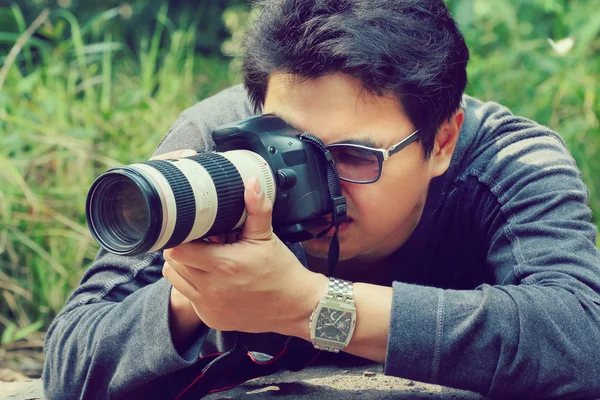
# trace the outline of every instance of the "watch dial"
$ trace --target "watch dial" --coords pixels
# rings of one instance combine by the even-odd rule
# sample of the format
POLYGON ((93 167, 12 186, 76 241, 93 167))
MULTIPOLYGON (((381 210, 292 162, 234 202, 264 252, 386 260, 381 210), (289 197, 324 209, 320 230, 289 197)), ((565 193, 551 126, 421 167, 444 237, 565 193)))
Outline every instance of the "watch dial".
POLYGON ((322 308, 317 320, 315 330, 315 337, 340 342, 345 342, 349 334, 352 322, 352 313, 330 308, 322 308))

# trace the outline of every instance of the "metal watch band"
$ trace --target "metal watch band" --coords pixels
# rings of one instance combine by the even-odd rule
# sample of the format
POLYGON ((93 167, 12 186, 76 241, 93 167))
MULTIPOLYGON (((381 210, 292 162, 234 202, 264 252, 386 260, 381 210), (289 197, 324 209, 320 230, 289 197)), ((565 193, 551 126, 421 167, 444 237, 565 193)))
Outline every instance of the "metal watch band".
POLYGON ((343 346, 343 344, 338 345, 340 346, 329 345, 325 345, 313 344, 313 347, 317 350, 323 350, 335 353, 339 353, 345 346, 343 346))
POLYGON ((353 283, 348 281, 343 280, 336 278, 330 277, 329 282, 328 291, 326 295, 326 298, 344 303, 351 305, 354 305, 353 290, 353 283))
MULTIPOLYGON (((347 305, 354 308, 353 287, 353 282, 331 277, 329 279, 327 294, 324 296, 324 300, 347 305)), ((332 343, 328 341, 322 341, 316 338, 313 342, 314 349, 321 350, 337 353, 345 348, 345 343, 332 343)), ((311 315, 311 324, 313 319, 311 315)))

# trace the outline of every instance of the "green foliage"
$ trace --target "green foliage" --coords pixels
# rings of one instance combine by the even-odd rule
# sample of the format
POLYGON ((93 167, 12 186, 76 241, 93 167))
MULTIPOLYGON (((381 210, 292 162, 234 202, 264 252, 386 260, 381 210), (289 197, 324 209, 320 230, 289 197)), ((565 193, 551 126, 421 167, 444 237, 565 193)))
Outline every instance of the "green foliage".
MULTIPOLYGON (((0 300, 0 343, 5 345, 43 329, 61 308, 99 248, 90 235, 84 219, 85 196, 93 179, 108 168, 147 159, 178 114, 198 100, 240 80, 239 68, 240 38, 254 14, 240 2, 205 2, 223 15, 210 28, 192 14, 174 12, 186 2, 161 3, 140 0, 128 2, 134 15, 138 7, 150 6, 139 20, 125 18, 122 1, 88 2, 72 0, 70 8, 53 7, 49 19, 19 52, 0 89, 0 300), (218 39, 222 52, 231 58, 199 56, 198 51, 213 45, 203 44, 206 36, 218 39), (230 31, 226 41, 221 34, 203 35, 203 30, 219 31, 223 25, 230 31)), ((597 223, 600 212, 600 147, 598 81, 600 65, 598 61, 600 16, 593 2, 558 0, 491 1, 487 0, 447 0, 449 6, 460 23, 471 51, 469 95, 505 104, 517 114, 528 117, 559 131, 571 150, 588 185, 597 223), (574 38, 572 49, 561 38, 574 38), (548 39, 554 40, 556 51, 548 39)), ((32 1, 0 9, 0 50, 0 64, 6 64, 8 51, 41 11, 32 1)), ((46 5, 49 0, 36 0, 36 4, 46 5)))
MULTIPOLYGON (((93 260, 98 248, 87 228, 84 209, 86 194, 94 178, 109 168, 149 158, 161 138, 183 109, 233 83, 229 76, 228 62, 218 57, 198 56, 195 50, 197 27, 194 21, 175 26, 167 16, 167 6, 162 6, 157 12, 152 32, 141 38, 138 53, 130 51, 123 39, 110 31, 97 35, 120 17, 115 10, 105 11, 85 21, 78 20, 69 10, 55 8, 41 30, 49 42, 29 41, 30 57, 25 50, 9 69, 0 94, 0 240, 0 318, 1 344, 5 345, 46 327, 50 320, 63 306, 68 295, 78 283, 85 268, 93 260)), ((18 6, 1 11, 18 20, 24 19, 18 6)), ((0 37, 8 37, 5 31, 0 37)))
MULTIPOLYGON (((199 2, 180 0, 164 0, 160 1, 146 0, 105 0, 101 1, 79 0, 21 0, 12 2, 19 5, 23 18, 19 20, 5 15, 0 15, 0 24, 2 31, 13 32, 26 21, 31 21, 46 7, 55 10, 67 10, 76 17, 77 21, 91 21, 107 14, 117 13, 118 23, 97 25, 89 27, 95 31, 91 37, 94 40, 101 39, 105 33, 111 33, 113 37, 117 37, 134 52, 138 53, 141 40, 154 32, 155 20, 159 12, 165 12, 170 25, 169 29, 182 25, 189 25, 193 20, 197 39, 194 47, 196 52, 206 55, 219 55, 221 42, 230 36, 221 18, 222 13, 229 7, 244 4, 244 0, 203 0, 199 2)), ((0 42, 0 54, 4 53, 3 49, 9 49, 10 42, 0 42)), ((50 36, 41 31, 44 40, 54 41, 55 37, 50 36)), ((58 30, 64 29, 67 25, 57 21, 58 30)))
POLYGON ((468 93, 483 100, 496 101, 510 108, 514 114, 525 116, 551 128, 560 134, 567 144, 581 171, 590 193, 590 204, 594 212, 596 223, 600 225, 600 41, 600 8, 594 6, 595 2, 583 1, 551 0, 492 1, 484 0, 447 0, 447 4, 458 22, 464 34, 471 53, 471 59, 468 70, 469 80, 468 93))

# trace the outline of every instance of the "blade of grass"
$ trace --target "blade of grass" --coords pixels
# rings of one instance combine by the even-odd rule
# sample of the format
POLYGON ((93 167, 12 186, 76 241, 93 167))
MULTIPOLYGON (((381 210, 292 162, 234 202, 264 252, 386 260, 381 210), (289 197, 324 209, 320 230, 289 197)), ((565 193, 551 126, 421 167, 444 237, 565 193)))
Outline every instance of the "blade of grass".
MULTIPOLYGON (((20 34, 24 33, 27 29, 26 23, 20 7, 15 3, 11 7, 15 20, 19 28, 20 34)), ((27 73, 31 73, 33 70, 32 56, 30 47, 27 41, 24 45, 24 49, 23 51, 25 56, 26 64, 27 70, 26 68, 27 73)))
POLYGON ((33 323, 32 323, 25 327, 14 332, 12 339, 13 343, 26 338, 34 333, 38 332, 43 326, 44 325, 44 321, 43 320, 39 320, 33 323))
POLYGON ((100 30, 98 29, 103 28, 105 23, 119 16, 119 12, 120 6, 105 11, 89 19, 86 23, 82 25, 80 33, 83 36, 87 35, 91 31, 95 29, 100 30))
POLYGON ((16 281, 7 275, 0 269, 0 288, 11 292, 17 295, 22 297, 27 300, 31 300, 32 297, 30 292, 18 285, 16 281))
POLYGON ((40 15, 36 18, 29 28, 24 32, 20 36, 11 49, 5 62, 0 72, 0 93, 4 84, 5 79, 17 56, 23 47, 32 35, 47 19, 50 13, 48 9, 44 9, 40 15))
POLYGON ((14 182, 20 189, 31 207, 33 213, 38 213, 40 210, 40 202, 27 183, 23 178, 19 172, 15 169, 10 160, 7 160, 1 157, 0 158, 0 176, 3 175, 10 181, 14 182))
POLYGON ((141 52, 142 87, 145 91, 146 95, 150 96, 153 92, 155 87, 154 76, 158 63, 160 44, 163 35, 163 31, 165 26, 163 21, 167 19, 166 15, 168 8, 168 4, 163 2, 159 10, 154 31, 150 41, 145 40, 149 47, 141 52))
POLYGON ((57 260, 53 257, 45 250, 36 243, 31 240, 31 239, 15 228, 9 227, 9 231, 23 244, 30 249, 48 263, 52 267, 54 272, 58 273, 62 278, 67 278, 69 274, 64 266, 57 260))
POLYGON ((30 324, 30 321, 28 317, 21 304, 17 302, 15 297, 12 292, 6 290, 2 292, 4 299, 6 303, 17 320, 17 326, 26 326, 30 324))
MULTIPOLYGON (((87 64, 83 41, 83 37, 79 23, 74 15, 65 9, 54 10, 54 15, 60 16, 70 24, 71 28, 71 38, 73 45, 73 49, 75 53, 77 63, 79 67, 79 76, 82 81, 86 81, 88 78, 87 64)), ((91 101, 93 100, 93 92, 90 87, 85 87, 85 96, 86 100, 91 101)))
MULTIPOLYGON (((112 60, 111 53, 105 50, 103 53, 102 66, 102 82, 103 80, 102 88, 100 104, 100 108, 101 112, 106 113, 110 110, 111 103, 112 73, 112 60)), ((109 31, 105 36, 105 43, 110 43, 112 39, 112 35, 109 31)))

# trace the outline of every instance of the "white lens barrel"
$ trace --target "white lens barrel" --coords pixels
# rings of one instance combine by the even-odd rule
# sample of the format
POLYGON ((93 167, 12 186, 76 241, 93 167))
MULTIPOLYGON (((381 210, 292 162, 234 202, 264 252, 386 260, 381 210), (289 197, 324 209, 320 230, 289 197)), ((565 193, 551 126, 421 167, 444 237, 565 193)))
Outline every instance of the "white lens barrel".
MULTIPOLYGON (((206 235, 222 220, 238 215, 230 226, 230 230, 241 227, 246 217, 246 213, 243 196, 243 184, 253 177, 257 177, 264 192, 270 201, 274 202, 276 194, 275 178, 267 162, 259 154, 246 150, 236 150, 223 153, 207 153, 185 158, 169 160, 154 160, 143 163, 133 164, 125 168, 137 171, 154 189, 159 198, 162 209, 162 218, 159 235, 150 248, 149 253, 200 238, 206 235), (226 177, 219 175, 222 170, 228 170, 226 177), (174 241, 174 236, 181 236, 186 235, 174 241), (233 201, 239 206, 231 206, 233 201), (219 215, 220 207, 225 207, 221 211, 219 215)), ((158 227, 152 227, 151 231, 158 227)))

